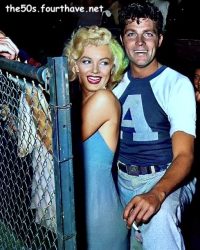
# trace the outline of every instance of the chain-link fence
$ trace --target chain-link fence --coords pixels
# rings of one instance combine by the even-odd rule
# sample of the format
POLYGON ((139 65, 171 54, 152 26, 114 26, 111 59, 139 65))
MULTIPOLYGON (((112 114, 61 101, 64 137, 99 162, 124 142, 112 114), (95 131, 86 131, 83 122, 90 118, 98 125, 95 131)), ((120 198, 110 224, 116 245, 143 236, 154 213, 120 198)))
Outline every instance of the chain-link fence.
POLYGON ((67 75, 66 59, 62 57, 58 58, 51 58, 45 67, 38 68, 18 62, 6 60, 0 57, 0 170, 0 250, 27 249, 76 249, 73 179, 71 139, 70 102, 67 75))

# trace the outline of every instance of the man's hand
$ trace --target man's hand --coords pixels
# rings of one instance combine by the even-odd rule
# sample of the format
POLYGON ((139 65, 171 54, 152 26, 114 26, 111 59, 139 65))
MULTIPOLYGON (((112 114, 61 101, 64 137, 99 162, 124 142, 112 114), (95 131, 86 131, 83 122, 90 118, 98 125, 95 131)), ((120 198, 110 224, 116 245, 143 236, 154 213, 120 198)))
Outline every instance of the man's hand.
POLYGON ((133 198, 131 200, 127 205, 124 211, 124 219, 126 220, 128 229, 129 227, 130 229, 134 221, 137 224, 141 224, 146 222, 160 209, 161 205, 165 198, 165 194, 163 192, 159 192, 154 190, 152 190, 147 193, 140 195, 136 196, 133 198))
POLYGON ((15 60, 17 58, 19 51, 19 50, 15 44, 14 44, 10 38, 6 37, 3 37, 1 34, 0 39, 0 56, 2 56, 8 59, 15 60))
POLYGON ((135 221, 137 224, 147 222, 153 215, 157 213, 161 206, 167 196, 179 187, 179 186, 189 174, 191 170, 192 166, 193 159, 194 145, 194 136, 193 136, 181 131, 176 131, 172 136, 172 143, 173 159, 170 165, 167 169, 165 173, 162 177, 154 186, 149 192, 133 197, 127 205, 124 212, 124 218, 127 222, 127 227, 131 227, 132 223, 135 221))

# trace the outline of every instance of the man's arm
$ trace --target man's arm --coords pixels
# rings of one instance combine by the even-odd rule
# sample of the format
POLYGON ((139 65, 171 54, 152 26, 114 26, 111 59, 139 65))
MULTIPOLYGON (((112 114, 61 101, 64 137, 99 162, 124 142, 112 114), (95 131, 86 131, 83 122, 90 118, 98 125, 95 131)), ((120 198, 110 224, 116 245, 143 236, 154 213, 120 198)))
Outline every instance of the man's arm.
POLYGON ((191 170, 193 160, 194 142, 194 137, 184 132, 178 131, 173 134, 172 139, 173 160, 171 164, 164 175, 156 185, 147 193, 133 197, 127 205, 124 211, 124 218, 127 222, 127 227, 131 227, 132 224, 135 220, 137 224, 145 222, 149 220, 160 208, 163 202, 167 196, 177 188, 179 187, 189 174, 191 170))

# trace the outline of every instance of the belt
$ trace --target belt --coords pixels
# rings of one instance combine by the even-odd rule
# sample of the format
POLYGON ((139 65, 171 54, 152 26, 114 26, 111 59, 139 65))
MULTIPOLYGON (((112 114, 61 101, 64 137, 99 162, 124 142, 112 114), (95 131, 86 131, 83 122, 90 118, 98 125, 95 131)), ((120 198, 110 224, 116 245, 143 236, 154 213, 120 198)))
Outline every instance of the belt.
POLYGON ((122 171, 128 174, 129 175, 136 176, 150 174, 162 171, 166 169, 167 169, 168 164, 160 166, 156 165, 146 166, 128 165, 125 164, 119 161, 117 163, 118 168, 122 171))

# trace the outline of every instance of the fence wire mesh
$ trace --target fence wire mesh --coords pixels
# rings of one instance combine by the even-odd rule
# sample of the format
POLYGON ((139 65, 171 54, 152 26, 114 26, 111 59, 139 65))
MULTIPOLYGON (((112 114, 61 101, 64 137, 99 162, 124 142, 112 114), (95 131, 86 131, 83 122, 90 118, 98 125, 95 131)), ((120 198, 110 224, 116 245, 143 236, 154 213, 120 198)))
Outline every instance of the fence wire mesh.
POLYGON ((25 78, 21 79, 6 72, 0 70, 0 168, 0 249, 4 250, 23 249, 57 249, 57 243, 55 191, 54 166, 52 152, 52 125, 49 107, 47 100, 49 94, 47 89, 42 89, 38 84, 37 86, 32 82, 28 82, 25 78))

